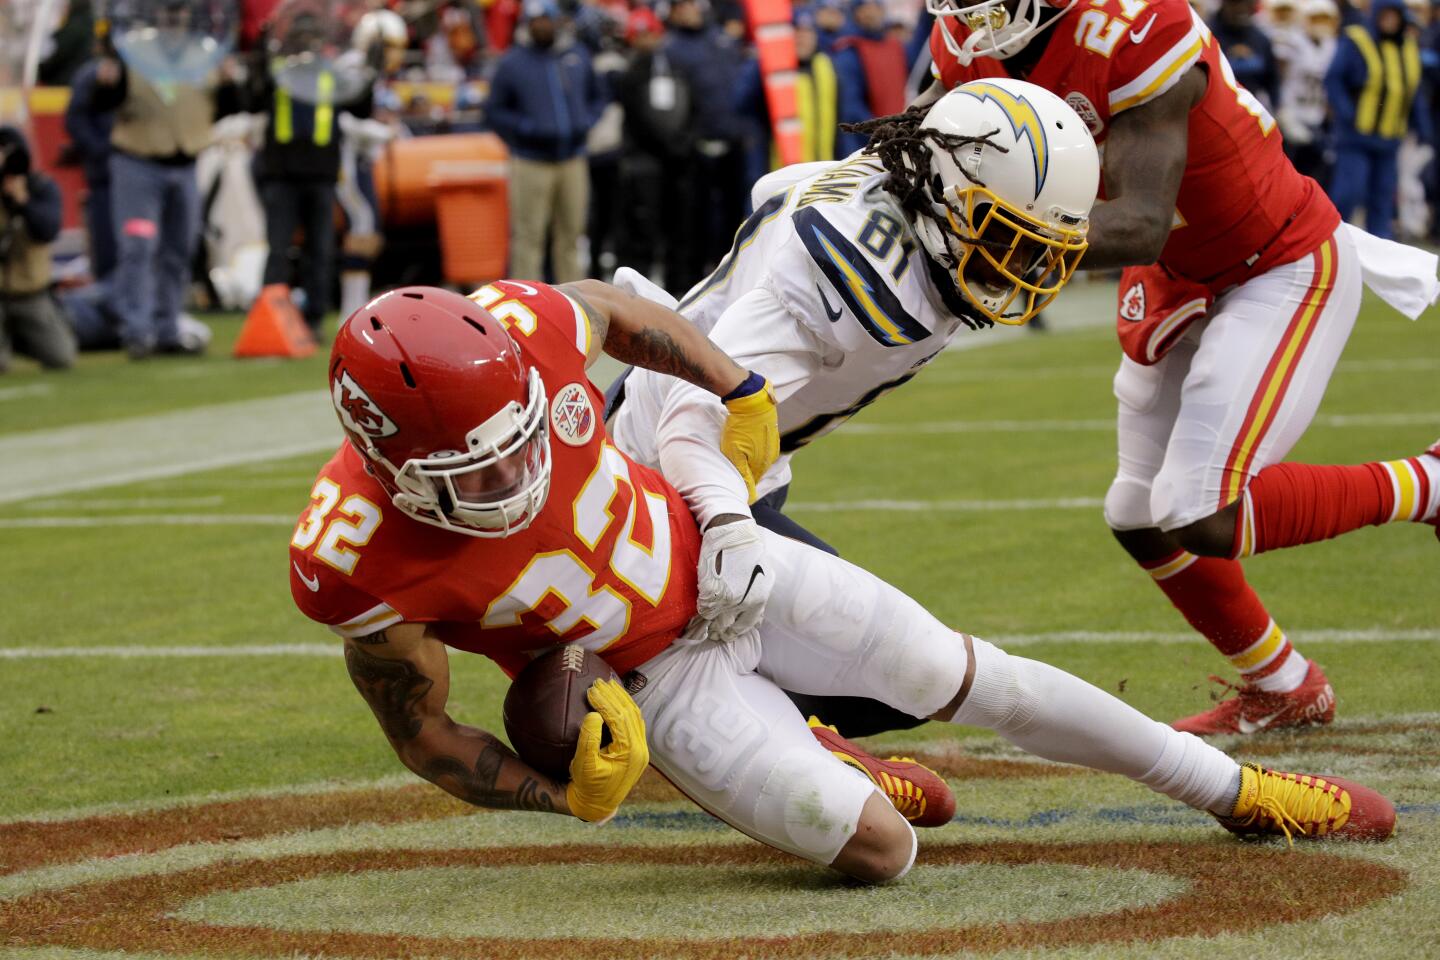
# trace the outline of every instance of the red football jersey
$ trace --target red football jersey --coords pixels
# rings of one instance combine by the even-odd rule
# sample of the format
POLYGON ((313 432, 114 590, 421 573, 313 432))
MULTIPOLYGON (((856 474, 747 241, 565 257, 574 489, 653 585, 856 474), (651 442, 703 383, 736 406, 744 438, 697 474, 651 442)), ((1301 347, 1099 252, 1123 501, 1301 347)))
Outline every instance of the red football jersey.
MULTIPOLYGON (((1208 28, 1183 0, 1080 0, 1059 16, 1059 21, 1030 42, 1047 44, 1029 75, 1022 78, 1058 94, 1076 111, 1102 146, 1112 116, 1156 98, 1174 86, 1189 68, 1200 65, 1208 72, 1208 91, 1190 113, 1187 158, 1171 232, 1160 261, 1178 276, 1209 285, 1214 292, 1311 253, 1337 230, 1341 218, 1317 182, 1298 173, 1282 151, 1281 134, 1260 101, 1234 81, 1233 72, 1208 28)), ((981 56, 962 67, 948 49, 940 32, 947 29, 961 43, 970 31, 957 17, 938 18, 929 41, 937 74, 948 89, 971 80, 1008 75, 1004 61, 981 56)))
POLYGON ((447 646, 490 656, 512 673, 527 661, 526 652, 575 641, 600 655, 621 674, 663 651, 694 616, 700 534, 684 500, 657 472, 631 462, 610 443, 601 415, 604 400, 585 375, 589 325, 577 303, 546 285, 500 281, 472 296, 508 327, 524 359, 539 371, 549 403, 552 479, 545 507, 530 526, 505 538, 476 538, 421 523, 396 508, 380 484, 366 472, 364 458, 347 441, 321 470, 291 542, 291 591, 304 614, 345 636, 360 636, 403 621, 432 623, 447 646))

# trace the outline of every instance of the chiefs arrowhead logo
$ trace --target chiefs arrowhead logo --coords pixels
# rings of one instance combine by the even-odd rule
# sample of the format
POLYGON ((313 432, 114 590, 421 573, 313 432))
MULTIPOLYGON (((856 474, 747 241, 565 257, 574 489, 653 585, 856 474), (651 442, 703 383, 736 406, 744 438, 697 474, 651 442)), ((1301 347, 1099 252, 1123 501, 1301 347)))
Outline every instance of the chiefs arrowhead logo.
POLYGON ((1137 282, 1129 288, 1121 298, 1120 315, 1123 319, 1134 322, 1145 320, 1146 310, 1146 298, 1143 284, 1137 282))
POLYGON ((350 430, 373 439, 390 436, 398 432, 398 428, 351 377, 347 371, 342 371, 341 376, 332 383, 332 398, 343 425, 350 430))

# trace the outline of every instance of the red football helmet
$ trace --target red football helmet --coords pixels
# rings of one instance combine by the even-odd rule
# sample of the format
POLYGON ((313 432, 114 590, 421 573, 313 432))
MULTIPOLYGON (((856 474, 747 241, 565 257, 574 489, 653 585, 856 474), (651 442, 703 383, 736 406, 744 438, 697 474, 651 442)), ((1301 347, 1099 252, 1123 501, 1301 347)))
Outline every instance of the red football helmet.
POLYGON ((547 397, 537 369, 525 362, 505 327, 479 305, 458 294, 438 288, 410 287, 383 294, 349 317, 336 335, 329 366, 332 398, 344 430, 398 508, 421 522, 476 537, 504 537, 527 527, 539 513, 548 494, 551 472, 547 397))

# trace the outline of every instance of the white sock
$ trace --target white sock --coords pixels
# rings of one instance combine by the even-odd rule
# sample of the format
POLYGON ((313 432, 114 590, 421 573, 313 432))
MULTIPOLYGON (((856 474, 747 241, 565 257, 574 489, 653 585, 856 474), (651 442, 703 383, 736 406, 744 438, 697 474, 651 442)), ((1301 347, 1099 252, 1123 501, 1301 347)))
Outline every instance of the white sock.
POLYGON ((1184 734, 1150 718, 1102 690, 1048 664, 1009 655, 988 642, 975 638, 973 646, 976 666, 972 687, 952 722, 985 726, 1026 751, 1047 759, 1081 765, 1129 777, 1192 807, 1229 814, 1239 791, 1240 768, 1230 757, 1191 734, 1184 734))
POLYGON ((970 692, 954 717, 954 722, 988 727, 1026 751, 1046 759, 1077 764, 1138 779, 1150 772, 1173 731, 1091 684, 1047 664, 1007 654, 986 641, 974 639, 976 670, 970 692))
POLYGON ((342 321, 367 303, 370 298, 371 276, 368 271, 346 270, 341 275, 341 292, 340 315, 342 321))
POLYGON ((1254 682, 1260 689, 1272 692, 1290 692, 1300 687, 1308 673, 1309 667, 1307 659, 1296 651, 1292 647, 1282 664, 1272 672, 1258 678, 1254 682))
POLYGON ((1241 771, 1240 766, 1226 754, 1195 736, 1165 727, 1168 733, 1162 753, 1150 770, 1137 779, 1154 790, 1192 807, 1227 816, 1232 812, 1239 794, 1241 771))

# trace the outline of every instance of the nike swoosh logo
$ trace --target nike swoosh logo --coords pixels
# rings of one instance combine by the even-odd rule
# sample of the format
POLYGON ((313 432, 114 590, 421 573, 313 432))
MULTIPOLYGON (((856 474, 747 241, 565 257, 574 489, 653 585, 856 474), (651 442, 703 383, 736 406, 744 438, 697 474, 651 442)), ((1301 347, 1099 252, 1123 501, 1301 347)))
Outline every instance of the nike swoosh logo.
POLYGON ((842 310, 838 309, 832 309, 830 303, 826 297, 821 287, 817 284, 816 290, 822 301, 826 315, 832 324, 838 322, 842 315, 842 310))
POLYGON ((1138 44, 1142 42, 1148 34, 1156 19, 1159 15, 1154 13, 1150 19, 1140 31, 1131 30, 1129 35, 1132 42, 1138 44))
POLYGON ((763 567, 757 564, 752 571, 746 590, 738 602, 743 604, 748 595, 758 576, 764 575, 763 567))
POLYGON ((1250 734, 1264 730, 1278 717, 1285 711, 1281 710, 1259 718, 1252 722, 1243 717, 1238 719, 1238 729, 1241 734, 1250 734))
POLYGON ((300 579, 311 592, 318 592, 320 588, 320 582, 317 576, 308 578, 298 566, 298 564, 292 562, 292 565, 300 579))

